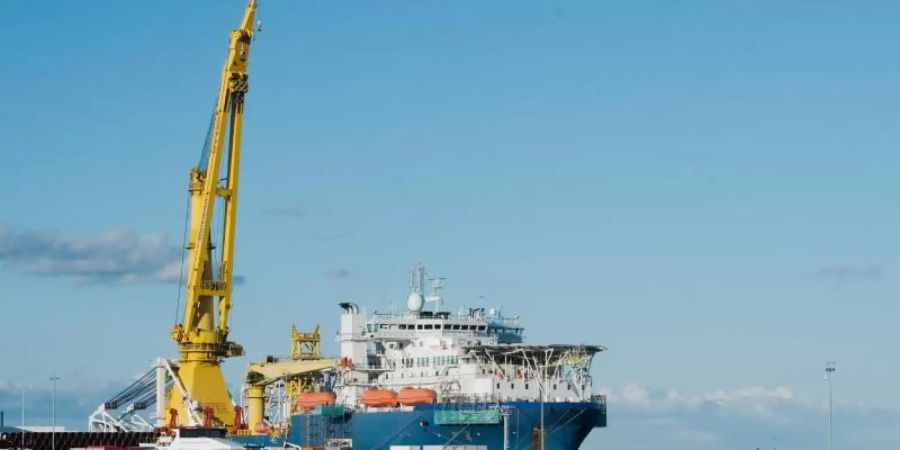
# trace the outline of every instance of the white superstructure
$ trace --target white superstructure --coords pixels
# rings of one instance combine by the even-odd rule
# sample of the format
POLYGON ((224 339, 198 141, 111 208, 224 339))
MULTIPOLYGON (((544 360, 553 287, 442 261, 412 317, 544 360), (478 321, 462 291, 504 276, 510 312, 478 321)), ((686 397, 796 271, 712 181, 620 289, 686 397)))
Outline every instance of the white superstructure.
POLYGON ((443 302, 440 292, 442 285, 438 278, 427 296, 424 292, 425 269, 420 265, 414 268, 405 312, 366 315, 354 304, 342 302, 341 328, 338 336, 344 368, 335 386, 340 403, 350 407, 359 407, 359 398, 367 388, 379 388, 397 391, 405 387, 428 388, 436 391, 439 401, 451 401, 455 398, 488 401, 533 401, 564 402, 589 401, 591 397, 590 365, 594 354, 606 349, 598 346, 555 345, 541 346, 523 344, 525 330, 516 316, 506 317, 499 308, 467 308, 454 314, 437 310, 443 302), (426 310, 426 303, 435 303, 434 311, 426 310))

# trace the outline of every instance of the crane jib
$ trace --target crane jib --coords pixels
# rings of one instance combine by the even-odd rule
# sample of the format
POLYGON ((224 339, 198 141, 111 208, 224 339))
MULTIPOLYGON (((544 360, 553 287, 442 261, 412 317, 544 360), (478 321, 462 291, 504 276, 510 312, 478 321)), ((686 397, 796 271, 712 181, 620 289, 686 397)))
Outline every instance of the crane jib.
POLYGON ((206 416, 216 425, 232 426, 235 416, 231 398, 220 367, 222 359, 243 354, 243 347, 229 340, 228 319, 231 305, 237 201, 244 97, 248 89, 247 68, 253 33, 252 26, 257 0, 249 0, 239 27, 230 33, 228 51, 218 87, 218 94, 199 163, 189 173, 190 212, 187 245, 187 276, 184 315, 181 321, 173 326, 171 334, 181 353, 175 376, 177 388, 169 392, 166 411, 176 411, 173 419, 180 425, 197 425, 197 418, 206 416), (221 228, 217 215, 222 212, 221 228))

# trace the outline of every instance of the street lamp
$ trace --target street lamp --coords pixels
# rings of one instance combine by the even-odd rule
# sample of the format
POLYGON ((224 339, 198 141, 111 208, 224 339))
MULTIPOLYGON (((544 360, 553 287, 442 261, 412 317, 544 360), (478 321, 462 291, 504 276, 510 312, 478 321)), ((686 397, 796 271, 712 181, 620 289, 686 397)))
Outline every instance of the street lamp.
POLYGON ((21 401, 22 405, 21 408, 21 437, 20 448, 25 449, 25 387, 23 386, 21 390, 21 401))
POLYGON ((832 450, 832 422, 833 418, 832 393, 832 376, 836 369, 836 361, 828 361, 825 365, 825 380, 827 384, 828 392, 828 409, 827 432, 827 436, 828 450, 832 450))
POLYGON ((51 441, 51 450, 55 450, 55 440, 56 424, 55 405, 56 383, 61 378, 53 375, 50 379, 52 386, 52 418, 51 441))

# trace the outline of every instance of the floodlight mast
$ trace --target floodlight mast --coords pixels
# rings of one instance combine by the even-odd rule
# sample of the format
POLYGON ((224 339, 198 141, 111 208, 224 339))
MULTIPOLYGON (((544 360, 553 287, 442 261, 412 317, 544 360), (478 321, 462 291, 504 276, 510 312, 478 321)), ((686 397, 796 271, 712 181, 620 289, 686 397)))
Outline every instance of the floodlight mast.
POLYGON ((828 408, 827 431, 827 450, 832 450, 833 432, 833 414, 832 391, 832 380, 833 374, 836 370, 836 361, 828 361, 825 365, 825 379, 828 391, 828 408))

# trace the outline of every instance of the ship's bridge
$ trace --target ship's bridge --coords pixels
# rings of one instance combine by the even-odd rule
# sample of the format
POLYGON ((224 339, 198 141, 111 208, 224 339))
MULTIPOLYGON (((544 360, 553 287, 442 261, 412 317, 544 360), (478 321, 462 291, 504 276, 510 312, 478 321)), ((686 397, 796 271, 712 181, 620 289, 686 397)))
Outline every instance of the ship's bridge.
POLYGON ((503 344, 523 343, 524 328, 518 324, 518 319, 504 317, 492 309, 490 315, 484 315, 484 308, 472 308, 465 314, 452 314, 448 312, 436 312, 424 311, 401 314, 374 314, 366 323, 365 329, 369 339, 380 340, 412 340, 422 336, 449 336, 478 338, 503 344))

